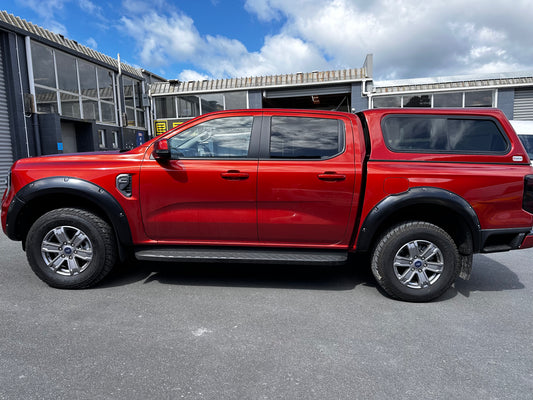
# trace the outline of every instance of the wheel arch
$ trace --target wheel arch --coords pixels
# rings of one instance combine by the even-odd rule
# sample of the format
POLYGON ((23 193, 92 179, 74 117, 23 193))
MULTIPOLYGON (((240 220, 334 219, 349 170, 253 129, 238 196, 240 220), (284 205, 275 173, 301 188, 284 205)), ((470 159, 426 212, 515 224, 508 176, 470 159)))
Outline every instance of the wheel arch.
POLYGON ((7 216, 7 234, 11 239, 24 241, 28 231, 35 220, 45 213, 53 209, 68 207, 83 208, 96 214, 108 221, 111 225, 120 244, 128 246, 132 244, 132 237, 128 221, 125 212, 117 200, 107 191, 94 183, 77 178, 64 176, 39 179, 23 187, 16 195, 9 208, 7 216))
POLYGON ((366 217, 361 226, 356 247, 357 251, 370 251, 378 237, 388 229, 395 225, 406 221, 417 220, 429 222, 441 227, 452 236, 462 254, 471 254, 479 251, 481 240, 481 226, 477 215, 472 207, 465 199, 454 193, 444 189, 428 187, 416 187, 397 195, 390 195, 377 204, 366 217))

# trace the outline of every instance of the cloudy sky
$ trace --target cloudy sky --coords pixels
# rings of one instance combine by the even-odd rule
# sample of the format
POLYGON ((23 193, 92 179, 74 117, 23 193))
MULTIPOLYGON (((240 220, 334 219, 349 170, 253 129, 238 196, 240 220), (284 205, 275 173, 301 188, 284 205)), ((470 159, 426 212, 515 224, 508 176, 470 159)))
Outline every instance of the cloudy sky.
POLYGON ((374 80, 524 71, 533 71, 533 0, 428 0, 122 0, 12 0, 3 3, 6 11, 116 58, 118 53, 125 62, 151 71, 169 79, 191 80, 254 76, 362 67, 367 54, 374 53, 374 80))

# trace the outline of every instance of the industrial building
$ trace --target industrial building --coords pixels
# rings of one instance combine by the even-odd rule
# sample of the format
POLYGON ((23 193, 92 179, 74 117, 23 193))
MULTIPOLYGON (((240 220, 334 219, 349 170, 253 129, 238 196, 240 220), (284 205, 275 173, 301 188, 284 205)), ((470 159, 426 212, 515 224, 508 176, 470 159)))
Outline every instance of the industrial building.
POLYGON ((0 193, 5 188, 9 169, 13 161, 25 157, 49 154, 130 148, 187 120, 210 111, 245 108, 298 108, 335 110, 356 112, 362 109, 384 107, 499 107, 510 119, 533 120, 533 72, 509 73, 386 81, 373 81, 373 56, 368 54, 361 68, 330 71, 299 72, 281 75, 183 82, 164 78, 145 70, 134 67, 0 10, 0 193))

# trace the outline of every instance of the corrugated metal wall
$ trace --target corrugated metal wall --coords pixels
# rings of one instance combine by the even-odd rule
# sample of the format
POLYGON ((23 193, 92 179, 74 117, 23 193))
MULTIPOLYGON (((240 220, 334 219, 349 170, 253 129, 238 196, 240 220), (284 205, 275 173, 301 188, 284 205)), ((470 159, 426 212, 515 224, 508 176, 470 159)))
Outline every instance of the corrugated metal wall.
POLYGON ((4 51, 2 42, 0 39, 0 198, 7 185, 7 175, 13 162, 13 158, 10 128, 8 107, 4 68, 4 51))
POLYGON ((515 91, 514 104, 513 119, 518 120, 533 120, 533 89, 518 89, 515 91))

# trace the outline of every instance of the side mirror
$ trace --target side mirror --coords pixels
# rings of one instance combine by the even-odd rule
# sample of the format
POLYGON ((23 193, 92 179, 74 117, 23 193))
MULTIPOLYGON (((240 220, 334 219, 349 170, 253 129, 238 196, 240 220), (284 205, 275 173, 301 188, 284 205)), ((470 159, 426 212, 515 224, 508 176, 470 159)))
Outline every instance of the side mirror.
POLYGON ((162 139, 160 140, 155 142, 154 147, 153 155, 156 160, 159 161, 166 161, 170 159, 171 158, 171 154, 169 146, 168 141, 167 139, 162 139))

